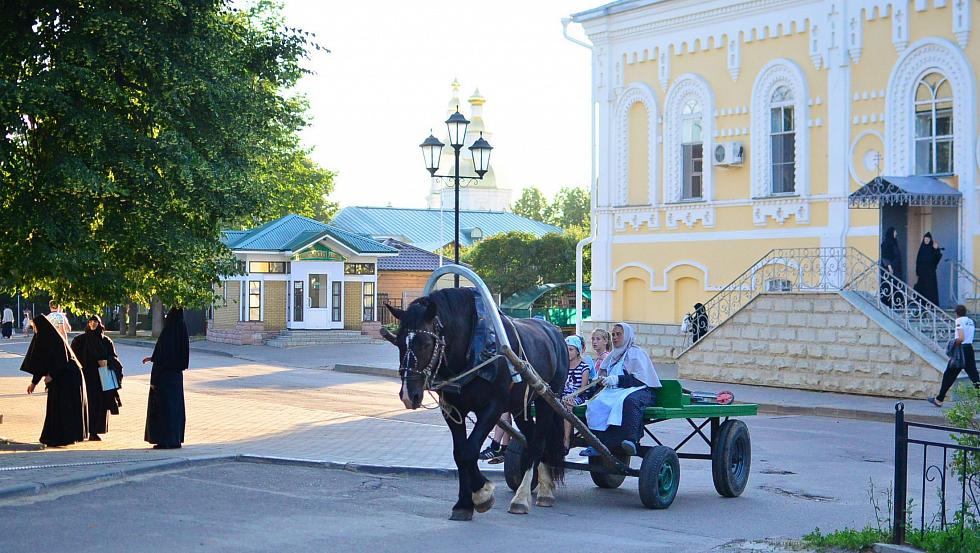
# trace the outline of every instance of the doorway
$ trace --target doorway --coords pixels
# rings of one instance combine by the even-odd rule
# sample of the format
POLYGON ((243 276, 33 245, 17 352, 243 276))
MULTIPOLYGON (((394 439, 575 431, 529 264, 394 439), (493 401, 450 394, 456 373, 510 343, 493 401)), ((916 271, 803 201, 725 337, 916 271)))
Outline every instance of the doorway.
POLYGON ((292 265, 290 296, 287 301, 291 311, 287 327, 291 329, 342 329, 344 323, 342 313, 339 309, 341 302, 337 291, 343 287, 343 262, 305 261, 294 261, 292 265))
POLYGON ((898 232, 898 242, 903 254, 904 268, 903 280, 911 287, 915 285, 917 279, 915 271, 916 258, 923 235, 929 231, 942 248, 943 257, 937 269, 940 308, 952 309, 957 302, 956 282, 952 282, 952 265, 959 260, 959 209, 955 207, 942 207, 898 205, 900 206, 884 206, 880 208, 881 218, 879 236, 883 239, 885 231, 890 227, 894 227, 898 232))

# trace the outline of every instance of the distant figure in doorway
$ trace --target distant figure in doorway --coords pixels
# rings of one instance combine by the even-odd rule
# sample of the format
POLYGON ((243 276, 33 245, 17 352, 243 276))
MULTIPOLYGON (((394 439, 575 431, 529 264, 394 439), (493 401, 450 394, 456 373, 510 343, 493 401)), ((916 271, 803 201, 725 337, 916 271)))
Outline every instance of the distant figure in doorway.
POLYGON ((118 414, 121 403, 118 391, 118 385, 122 375, 122 366, 116 353, 113 341, 104 334, 105 329, 99 315, 92 315, 88 320, 84 332, 73 339, 71 343, 71 348, 81 363, 87 392, 89 435, 90 441, 101 441, 99 434, 108 433, 108 413, 118 414))
POLYGON ((1 322, 2 324, 2 337, 9 340, 12 336, 12 334, 14 319, 14 314, 9 305, 4 305, 1 322))
POLYGON ((173 449, 180 448, 183 441, 186 421, 182 374, 189 366, 189 338, 183 315, 183 309, 173 307, 166 317, 163 328, 155 346, 152 356, 142 359, 143 364, 152 361, 152 365, 145 432, 145 441, 154 444, 153 449, 173 449))
POLYGON ((888 227, 881 245, 880 262, 885 269, 891 272, 894 277, 905 282, 903 259, 902 253, 898 241, 898 231, 893 227, 888 227))
POLYGON ((67 342, 69 334, 72 330, 66 314, 61 309, 60 305, 54 300, 49 301, 50 312, 47 316, 48 319, 66 342, 67 342))
POLYGON ((937 407, 941 407, 947 393, 955 382, 961 371, 965 370, 970 379, 975 387, 980 388, 980 375, 977 370, 973 342, 975 331, 975 324, 973 320, 966 316, 967 312, 965 305, 957 305, 955 309, 956 318, 955 323, 955 338, 951 350, 950 360, 943 374, 939 394, 934 398, 929 398, 928 401, 937 407), (962 352, 957 352, 955 348, 960 348, 962 352))
POLYGON ((937 277, 937 268, 942 256, 942 249, 928 231, 923 237, 917 254, 915 270, 917 279, 914 289, 920 294, 935 305, 939 305, 939 297, 937 277))
POLYGON ((80 364, 68 344, 50 321, 45 316, 39 316, 34 321, 36 333, 31 342, 20 369, 33 375, 32 381, 26 392, 32 395, 37 384, 43 379, 47 390, 46 414, 42 431, 39 441, 47 446, 58 447, 86 440, 88 433, 86 396, 80 364))

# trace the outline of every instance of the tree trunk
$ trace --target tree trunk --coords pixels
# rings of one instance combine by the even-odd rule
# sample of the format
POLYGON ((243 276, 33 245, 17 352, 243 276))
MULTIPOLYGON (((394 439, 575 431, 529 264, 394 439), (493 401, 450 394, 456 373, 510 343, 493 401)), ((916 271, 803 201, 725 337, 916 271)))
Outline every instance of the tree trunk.
POLYGON ((163 306, 160 300, 156 298, 154 298, 151 305, 152 315, 152 329, 151 333, 152 337, 157 338, 161 333, 163 328, 164 322, 163 306))
POLYGON ((139 308, 137 304, 131 301, 128 305, 127 335, 131 337, 135 337, 137 333, 138 312, 139 308))

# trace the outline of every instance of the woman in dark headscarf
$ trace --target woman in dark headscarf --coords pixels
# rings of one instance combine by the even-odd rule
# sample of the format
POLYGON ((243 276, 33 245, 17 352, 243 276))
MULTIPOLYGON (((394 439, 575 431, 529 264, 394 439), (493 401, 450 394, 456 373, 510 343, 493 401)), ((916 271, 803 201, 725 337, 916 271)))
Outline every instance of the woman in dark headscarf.
POLYGON ((85 440, 87 436, 87 412, 85 392, 81 367, 68 344, 45 315, 34 318, 35 333, 20 369, 33 375, 32 381, 27 390, 28 395, 33 393, 37 384, 43 379, 47 389, 47 399, 45 420, 39 441, 49 446, 63 446, 85 440))
POLYGON ((891 272, 894 277, 904 282, 904 266, 901 251, 897 239, 898 233, 894 227, 888 227, 882 242, 880 256, 882 266, 891 272))
POLYGON ((180 448, 184 440, 185 414, 182 373, 189 365, 189 338, 183 315, 183 309, 175 307, 171 309, 165 320, 163 329, 157 341, 152 356, 143 359, 143 363, 153 361, 145 433, 145 441, 154 444, 154 449, 171 449, 180 448))
POLYGON ((121 381, 122 367, 112 341, 104 333, 105 328, 100 317, 93 314, 88 320, 84 332, 72 340, 71 348, 81 363, 87 394, 89 440, 100 441, 99 434, 108 433, 108 411, 118 415, 118 408, 121 404, 116 385, 121 381), (107 371, 111 371, 115 378, 113 383, 107 371), (103 374, 111 381, 103 382, 103 374))
POLYGON ((932 237, 931 232, 926 232, 917 253, 915 270, 917 277, 917 281, 914 287, 917 292, 934 304, 938 305, 939 301, 938 283, 936 273, 938 265, 942 257, 942 251, 938 244, 932 237))

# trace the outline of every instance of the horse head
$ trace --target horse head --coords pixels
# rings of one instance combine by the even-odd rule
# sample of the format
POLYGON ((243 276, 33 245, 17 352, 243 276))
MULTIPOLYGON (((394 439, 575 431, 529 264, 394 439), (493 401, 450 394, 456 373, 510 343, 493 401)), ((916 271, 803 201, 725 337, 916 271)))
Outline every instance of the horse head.
POLYGON ((424 393, 445 361, 445 341, 436 303, 426 296, 415 300, 404 311, 386 304, 385 306, 400 323, 397 335, 383 328, 381 332, 383 337, 399 348, 399 374, 402 384, 399 396, 406 408, 416 409, 421 406, 424 393))

